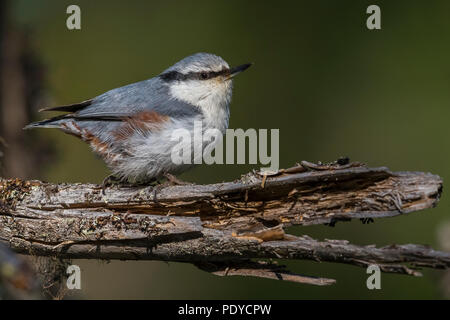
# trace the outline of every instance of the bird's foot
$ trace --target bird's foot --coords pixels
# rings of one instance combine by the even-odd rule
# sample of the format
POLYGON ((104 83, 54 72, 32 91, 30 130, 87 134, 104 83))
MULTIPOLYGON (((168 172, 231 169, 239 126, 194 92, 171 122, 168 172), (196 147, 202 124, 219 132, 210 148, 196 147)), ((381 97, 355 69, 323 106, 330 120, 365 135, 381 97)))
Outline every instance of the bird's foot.
POLYGON ((157 185, 154 186, 152 190, 154 202, 158 202, 157 194, 163 189, 170 186, 183 185, 190 185, 191 183, 184 181, 181 180, 169 173, 167 173, 163 175, 166 180, 164 183, 159 182, 161 181, 156 181, 157 185))
POLYGON ((163 176, 167 179, 167 183, 170 185, 190 185, 191 183, 184 181, 183 181, 179 179, 173 175, 169 173, 167 173, 163 176))
POLYGON ((118 178, 112 174, 111 174, 104 179, 101 186, 102 188, 102 192, 105 196, 105 191, 107 187, 115 186, 129 188, 147 186, 151 186, 159 183, 158 181, 154 180, 143 182, 134 182, 136 183, 127 182, 122 179, 118 178))
POLYGON ((180 185, 188 185, 192 183, 183 181, 171 174, 167 173, 163 175, 166 180, 163 184, 159 180, 154 180, 141 183, 128 183, 123 181, 122 179, 118 178, 112 174, 107 176, 103 181, 101 185, 102 193, 104 196, 106 193, 106 188, 113 186, 126 187, 153 186, 152 191, 155 202, 157 202, 157 198, 156 196, 158 192, 164 188, 169 186, 180 185))
POLYGON ((106 193, 106 188, 111 186, 118 185, 121 183, 121 180, 112 174, 111 174, 104 178, 104 179, 101 185, 102 193, 104 196, 106 193))

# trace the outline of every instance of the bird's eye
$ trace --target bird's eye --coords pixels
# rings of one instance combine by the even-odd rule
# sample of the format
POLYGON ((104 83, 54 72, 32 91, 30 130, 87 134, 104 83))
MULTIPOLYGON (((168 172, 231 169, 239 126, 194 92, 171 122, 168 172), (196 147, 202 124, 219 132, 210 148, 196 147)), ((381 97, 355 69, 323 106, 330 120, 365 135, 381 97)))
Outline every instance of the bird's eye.
POLYGON ((206 80, 204 79, 208 79, 208 74, 206 72, 202 72, 200 75, 201 79, 206 80))

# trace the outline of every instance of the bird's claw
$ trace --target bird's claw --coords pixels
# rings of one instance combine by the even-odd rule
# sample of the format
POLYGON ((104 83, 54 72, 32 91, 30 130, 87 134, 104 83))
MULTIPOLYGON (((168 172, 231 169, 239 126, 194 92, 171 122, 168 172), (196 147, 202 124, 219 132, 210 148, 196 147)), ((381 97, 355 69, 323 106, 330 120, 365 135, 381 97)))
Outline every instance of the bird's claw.
POLYGON ((120 183, 120 179, 119 179, 115 176, 112 174, 104 178, 101 185, 102 193, 104 195, 106 195, 106 188, 115 185, 119 185, 120 183))
POLYGON ((173 175, 169 173, 165 173, 164 176, 167 180, 167 182, 171 185, 190 185, 191 183, 184 181, 183 181, 179 179, 173 175))

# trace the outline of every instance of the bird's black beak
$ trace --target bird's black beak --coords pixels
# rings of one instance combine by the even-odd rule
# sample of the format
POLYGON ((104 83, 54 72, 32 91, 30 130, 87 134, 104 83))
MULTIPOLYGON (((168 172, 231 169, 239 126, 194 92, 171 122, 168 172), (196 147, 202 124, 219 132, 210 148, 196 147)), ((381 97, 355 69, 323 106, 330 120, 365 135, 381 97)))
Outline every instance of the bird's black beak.
POLYGON ((246 63, 248 64, 239 65, 241 66, 234 67, 230 69, 230 73, 228 79, 230 79, 234 77, 236 75, 244 71, 249 68, 252 64, 253 63, 246 63))

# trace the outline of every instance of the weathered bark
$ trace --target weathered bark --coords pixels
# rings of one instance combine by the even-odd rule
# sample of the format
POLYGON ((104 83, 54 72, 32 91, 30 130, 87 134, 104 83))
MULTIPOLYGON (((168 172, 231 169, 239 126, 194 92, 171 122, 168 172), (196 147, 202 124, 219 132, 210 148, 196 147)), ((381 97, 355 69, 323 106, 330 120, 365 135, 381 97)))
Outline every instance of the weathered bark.
POLYGON ((437 204, 442 188, 442 181, 438 176, 417 172, 391 172, 386 168, 368 168, 359 164, 320 166, 304 163, 269 177, 250 172, 237 181, 207 185, 192 185, 157 187, 109 187, 103 195, 101 186, 90 184, 51 184, 38 181, 4 180, 0 181, 0 240, 8 243, 17 252, 66 258, 160 260, 192 262, 201 268, 220 275, 251 275, 317 284, 330 284, 334 280, 310 278, 292 274, 272 263, 262 264, 248 260, 254 258, 304 259, 345 263, 361 266, 377 263, 383 271, 416 275, 421 274, 410 267, 447 268, 450 264, 450 254, 417 245, 390 246, 383 248, 353 245, 345 241, 329 240, 320 242, 306 236, 300 237, 285 234, 285 228, 292 225, 333 224, 341 220, 391 217, 429 208, 437 204))

